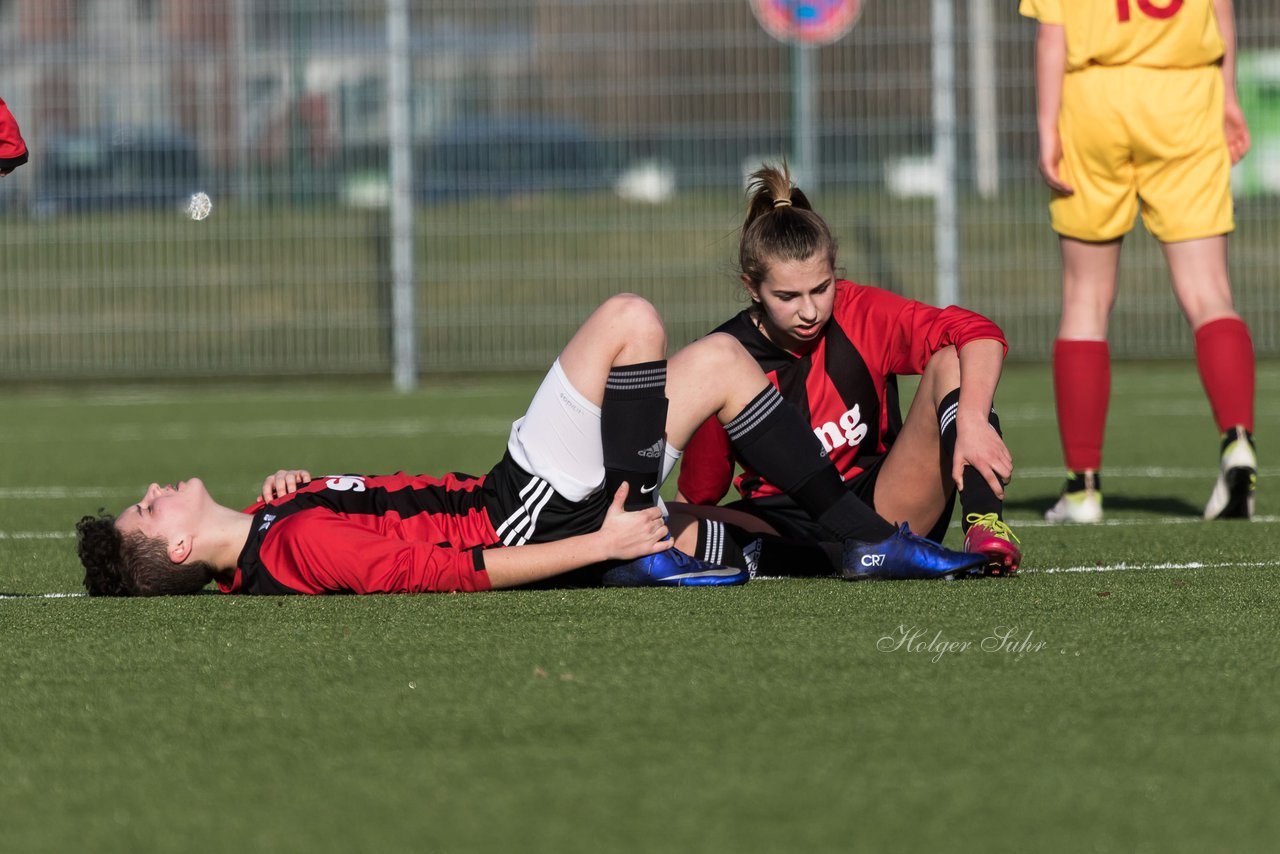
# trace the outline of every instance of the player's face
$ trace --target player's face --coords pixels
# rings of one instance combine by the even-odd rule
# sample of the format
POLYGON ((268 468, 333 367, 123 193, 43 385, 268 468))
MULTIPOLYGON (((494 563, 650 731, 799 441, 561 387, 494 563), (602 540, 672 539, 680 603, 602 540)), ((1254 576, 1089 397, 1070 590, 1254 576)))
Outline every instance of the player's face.
POLYGON ((763 331, 770 340, 788 350, 804 350, 818 339, 832 314, 835 297, 835 272, 825 253, 820 253, 802 261, 776 260, 770 263, 768 277, 753 295, 761 303, 763 331))
POLYGON ((116 527, 123 533, 138 531, 148 538, 162 538, 169 546, 180 541, 190 545, 206 511, 213 503, 201 479, 195 478, 173 485, 151 484, 138 502, 127 507, 117 516, 116 527))

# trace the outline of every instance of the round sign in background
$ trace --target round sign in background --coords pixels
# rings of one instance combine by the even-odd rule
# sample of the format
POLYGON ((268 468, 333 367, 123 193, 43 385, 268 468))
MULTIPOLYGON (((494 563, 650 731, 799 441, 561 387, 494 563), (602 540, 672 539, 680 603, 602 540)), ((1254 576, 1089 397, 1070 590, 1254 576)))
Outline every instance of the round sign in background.
POLYGON ((798 43, 815 45, 826 44, 836 41, 848 33, 855 23, 861 11, 862 0, 751 0, 751 6, 761 26, 774 38, 785 43, 798 43))

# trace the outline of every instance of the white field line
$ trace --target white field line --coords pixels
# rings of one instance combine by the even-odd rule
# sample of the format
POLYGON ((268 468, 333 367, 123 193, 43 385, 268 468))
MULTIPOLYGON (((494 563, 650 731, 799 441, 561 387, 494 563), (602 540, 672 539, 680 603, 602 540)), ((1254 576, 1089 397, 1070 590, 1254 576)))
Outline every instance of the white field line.
MULTIPOLYGON (((1240 563, 1194 562, 1147 564, 1124 562, 1106 565, 1059 567, 1028 567, 1022 570, 1022 574, 1037 573, 1097 573, 1138 570, 1182 570, 1280 567, 1280 561, 1269 561, 1240 563)), ((1129 527, 1203 523, 1204 520, 1194 517, 1165 517, 1146 519, 1111 519, 1095 524, 1107 527, 1129 527)), ((67 540, 76 537, 72 531, 0 531, 0 540, 67 540)), ((87 595, 82 593, 50 593, 46 594, 0 594, 0 599, 69 598, 87 595)), ((1059 526, 1040 519, 1009 519, 1012 528, 1037 528, 1059 526)), ((1252 524, 1274 524, 1280 521, 1280 516, 1255 516, 1252 524)), ((782 580, 760 575, 755 581, 782 580)), ((7 494, 20 490, 5 490, 7 494)), ((69 493, 76 488, 66 488, 69 493)), ((958 527, 957 521, 952 527, 958 527)))
POLYGON ((1188 570, 1250 568, 1280 568, 1280 560, 1237 563, 1229 562, 1173 562, 1150 564, 1122 562, 1108 565, 1061 567, 1031 567, 1021 570, 1019 574, 1028 573, 1095 573, 1136 570, 1188 570))
MULTIPOLYGON (((1098 573, 1140 570, 1188 570, 1250 568, 1269 568, 1280 567, 1280 561, 1237 563, 1205 563, 1201 562, 1146 564, 1132 564, 1124 562, 1110 565, 1040 568, 1029 568, 1022 570, 1020 574, 1041 573, 1045 574, 1062 573, 1098 573)), ((81 592, 59 592, 61 593, 25 594, 0 594, 0 600, 82 598, 89 594, 81 592)), ((787 580, 781 577, 758 576, 752 582, 787 580)))
POLYGON ((0 600, 35 599, 81 598, 89 594, 82 592, 62 592, 60 593, 9 594, 0 594, 0 600))
POLYGON ((343 440, 367 438, 412 438, 434 435, 502 435, 510 431, 511 419, 490 417, 480 418, 414 417, 394 419, 338 421, 301 421, 279 420, 256 421, 233 424, 172 423, 160 424, 127 423, 82 431, 68 431, 26 428, 0 429, 0 441, 34 443, 66 441, 70 435, 80 440, 119 442, 189 441, 196 438, 243 440, 275 438, 313 438, 343 440))
MULTIPOLYGON (((1020 570, 1018 575, 1068 573, 1099 573, 1147 570, 1216 570, 1247 568, 1280 568, 1280 560, 1240 563, 1220 562, 1172 562, 1148 564, 1129 562, 1083 566, 1053 567, 1028 567, 1020 570)), ((751 583, 762 581, 784 581, 786 577, 766 576, 756 576, 751 583)))
MULTIPOLYGON (((1103 469, 1104 480, 1110 482, 1118 478, 1151 479, 1214 479, 1220 471, 1216 466, 1191 467, 1134 466, 1132 467, 1107 467, 1103 469)), ((1014 479, 1065 479, 1066 473, 1065 466, 1020 469, 1015 467, 1014 479)), ((1258 473, 1264 478, 1270 472, 1265 468, 1258 473)))
POLYGON ((8 499, 19 500, 42 499, 70 499, 101 498, 121 494, 124 490, 96 487, 74 486, 42 486, 38 487, 0 487, 0 500, 8 499))
MULTIPOLYGON (((1019 574, 1090 573, 1099 573, 1142 570, 1194 570, 1217 569, 1258 568, 1280 568, 1280 560, 1244 563, 1210 562, 1197 562, 1145 564, 1122 562, 1116 564, 1087 566, 1030 568, 1022 569, 1019 574)), ((76 598, 86 597, 88 593, 78 592, 56 592, 39 594, 0 594, 0 600, 76 598)), ((765 576, 757 576, 752 583, 763 581, 782 581, 787 579, 781 577, 765 576)))
MULTIPOLYGON (((35 393, 21 398, 22 406, 47 408, 70 407, 123 407, 143 405, 166 405, 190 401, 193 396, 189 391, 177 389, 125 389, 100 393, 88 398, 54 391, 43 394, 35 393)), ((202 402, 228 401, 240 406, 250 406, 257 403, 276 405, 284 399, 290 404, 340 401, 353 397, 378 397, 356 388, 349 391, 340 386, 333 388, 322 386, 258 390, 230 389, 211 386, 198 396, 202 402)), ((462 384, 423 388, 416 393, 428 402, 436 398, 459 399, 505 398, 532 389, 532 382, 514 381, 500 384, 479 383, 474 385, 462 384)))
MULTIPOLYGON (((1122 562, 1116 564, 1087 566, 1028 568, 1021 570, 1019 574, 1090 573, 1099 573, 1142 570, 1193 570, 1216 569, 1257 568, 1280 568, 1280 560, 1242 563, 1216 562, 1196 562, 1147 564, 1122 562)), ((0 600, 79 598, 89 594, 81 592, 57 592, 38 594, 0 594, 0 600)), ((752 582, 787 580, 781 577, 764 576, 757 576, 752 582)))
MULTIPOLYGON (((1103 521, 1085 526, 1075 526, 1049 522, 1041 518, 1006 518, 1008 523, 1013 529, 1059 527, 1069 531, 1077 527, 1082 530, 1089 527, 1128 527, 1161 525, 1210 524, 1200 516, 1166 516, 1147 518, 1104 519, 1103 521)), ((1280 522, 1280 516, 1264 515, 1254 515, 1252 524, 1272 524, 1280 522)), ((959 527, 958 519, 953 522, 953 527, 959 527)))
POLYGON ((73 539, 75 535, 74 531, 0 531, 0 541, 9 540, 54 540, 73 539))

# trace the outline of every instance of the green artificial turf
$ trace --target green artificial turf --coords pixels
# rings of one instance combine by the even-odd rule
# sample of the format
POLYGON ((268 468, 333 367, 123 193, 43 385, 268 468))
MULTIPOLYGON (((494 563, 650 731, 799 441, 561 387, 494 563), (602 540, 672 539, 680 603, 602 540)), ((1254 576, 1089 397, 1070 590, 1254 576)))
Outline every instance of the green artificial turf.
POLYGON ((139 601, 44 596, 80 589, 70 529, 78 515, 133 502, 149 481, 203 475, 216 498, 247 503, 266 474, 283 465, 328 472, 485 470, 501 453, 507 425, 535 386, 536 376, 460 377, 406 396, 362 385, 7 390, 0 414, 0 594, 0 667, 0 851, 1268 851, 1280 835, 1280 736, 1280 553, 1270 445, 1279 423, 1280 364, 1263 363, 1259 376, 1260 517, 1252 524, 1197 521, 1214 476, 1216 437, 1191 364, 1117 364, 1106 457, 1107 526, 1049 528, 1038 522, 1062 477, 1047 365, 1011 365, 998 396, 1007 438, 1018 462, 1007 513, 1027 552, 1020 577, 956 583, 759 580, 737 589, 525 591, 492 594, 259 599, 216 596, 139 601))

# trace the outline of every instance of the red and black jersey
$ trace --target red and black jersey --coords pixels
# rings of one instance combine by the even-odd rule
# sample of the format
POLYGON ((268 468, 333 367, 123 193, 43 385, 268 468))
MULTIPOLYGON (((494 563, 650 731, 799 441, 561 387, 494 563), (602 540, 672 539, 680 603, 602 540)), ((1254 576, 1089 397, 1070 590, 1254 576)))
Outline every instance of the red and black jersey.
POLYGON ((28 150, 19 130, 18 124, 10 112, 4 101, 0 98, 0 169, 10 170, 28 162, 28 150))
MULTIPOLYGON (((787 400, 804 412, 845 481, 861 472, 869 459, 884 454, 891 445, 899 415, 893 388, 896 375, 921 375, 932 354, 948 346, 962 347, 973 339, 1005 340, 999 326, 979 314, 954 306, 942 309, 876 288, 842 280, 837 282, 833 314, 813 348, 798 356, 774 344, 755 326, 750 309, 741 312, 713 331, 731 334, 740 341, 787 400)), ((681 494, 691 503, 716 504, 725 496, 732 481, 736 459, 722 426, 712 417, 695 434, 684 451, 678 483, 681 494)), ((780 494, 780 490, 747 468, 734 482, 743 498, 751 498, 780 494)))
POLYGON ((376 593, 486 590, 491 588, 482 553, 486 548, 556 540, 598 529, 607 506, 602 493, 575 504, 555 493, 545 481, 525 472, 507 457, 483 478, 454 473, 441 478, 400 474, 385 476, 338 475, 314 479, 295 493, 247 508, 254 518, 251 532, 239 558, 233 582, 219 587, 225 593, 270 594, 376 593))

